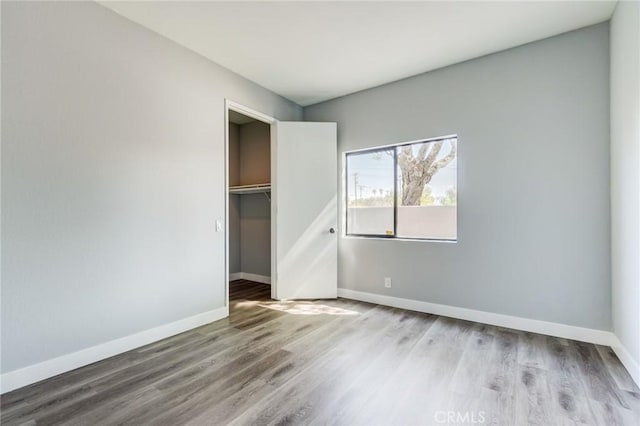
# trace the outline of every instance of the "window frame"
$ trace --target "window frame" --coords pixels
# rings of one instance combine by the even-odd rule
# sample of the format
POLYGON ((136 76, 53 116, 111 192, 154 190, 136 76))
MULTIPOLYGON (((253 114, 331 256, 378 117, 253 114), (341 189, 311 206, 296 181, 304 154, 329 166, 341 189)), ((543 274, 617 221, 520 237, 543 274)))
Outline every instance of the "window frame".
POLYGON ((393 156, 393 166, 394 170, 393 177, 393 225, 394 227, 392 235, 384 234, 352 234, 348 233, 348 197, 349 193, 348 186, 348 155, 362 155, 393 150, 395 153, 395 147, 391 145, 383 147, 379 147, 347 152, 344 153, 345 157, 345 178, 344 183, 346 204, 345 202, 345 236, 354 237, 373 238, 396 239, 397 219, 397 154, 393 156))
MULTIPOLYGON (((365 148, 347 151, 343 151, 344 177, 342 184, 344 196, 343 195, 344 215, 343 215, 344 227, 343 238, 350 238, 377 239, 407 241, 438 242, 451 243, 457 243, 459 238, 456 230, 456 239, 432 238, 408 237, 397 237, 398 207, 398 161, 397 148, 410 145, 443 141, 450 139, 456 139, 456 163, 458 160, 458 155, 459 151, 458 147, 459 137, 457 134, 448 135, 435 137, 391 144, 369 148, 365 148), (394 153, 393 160, 394 175, 393 194, 393 235, 381 234, 357 234, 348 232, 348 212, 349 208, 348 201, 349 192, 348 183, 348 156, 356 154, 369 154, 379 152, 388 151, 392 149, 394 153)), ((458 175, 456 170, 456 192, 458 185, 458 175)), ((456 229, 457 227, 457 203, 456 205, 456 229)))

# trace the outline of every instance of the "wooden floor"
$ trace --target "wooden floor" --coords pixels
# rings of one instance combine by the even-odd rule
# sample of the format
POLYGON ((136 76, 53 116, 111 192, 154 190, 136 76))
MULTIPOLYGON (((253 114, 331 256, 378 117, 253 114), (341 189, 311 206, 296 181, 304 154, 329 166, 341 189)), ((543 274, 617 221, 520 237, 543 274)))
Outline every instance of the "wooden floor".
POLYGON ((228 318, 1 396, 1 421, 2 425, 39 424, 134 424, 173 425, 186 424, 220 425, 231 423, 240 425, 287 424, 391 425, 421 424, 570 425, 584 424, 611 425, 640 425, 640 392, 610 348, 348 300, 282 303, 269 300, 269 286, 238 280, 231 285, 231 312, 228 318))

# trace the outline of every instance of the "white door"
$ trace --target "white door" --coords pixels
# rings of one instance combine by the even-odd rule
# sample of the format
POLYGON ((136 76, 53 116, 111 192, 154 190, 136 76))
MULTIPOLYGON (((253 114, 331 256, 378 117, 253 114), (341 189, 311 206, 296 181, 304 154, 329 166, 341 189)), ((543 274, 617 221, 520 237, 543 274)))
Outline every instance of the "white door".
POLYGON ((272 172, 275 176, 275 184, 272 189, 275 238, 272 247, 272 265, 275 273, 272 278, 276 281, 272 291, 272 297, 279 300, 292 299, 337 298, 337 140, 336 123, 284 122, 277 122, 274 143, 275 152, 272 172))

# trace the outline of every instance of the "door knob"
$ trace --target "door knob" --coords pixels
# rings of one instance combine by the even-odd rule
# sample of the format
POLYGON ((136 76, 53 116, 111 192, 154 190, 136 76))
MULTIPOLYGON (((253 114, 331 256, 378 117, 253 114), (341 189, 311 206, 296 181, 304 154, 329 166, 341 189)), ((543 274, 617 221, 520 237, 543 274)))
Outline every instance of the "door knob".
POLYGON ((333 227, 329 229, 329 231, 331 234, 335 233, 335 229, 333 227))

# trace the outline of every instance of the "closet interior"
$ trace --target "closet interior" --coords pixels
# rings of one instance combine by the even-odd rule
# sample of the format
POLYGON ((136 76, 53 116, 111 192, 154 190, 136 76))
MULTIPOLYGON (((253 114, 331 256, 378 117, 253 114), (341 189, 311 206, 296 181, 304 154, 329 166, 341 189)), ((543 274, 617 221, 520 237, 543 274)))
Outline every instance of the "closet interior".
POLYGON ((244 279, 270 284, 271 280, 271 145, 270 125, 229 109, 228 137, 229 141, 228 157, 229 209, 228 215, 229 231, 229 280, 244 279))

